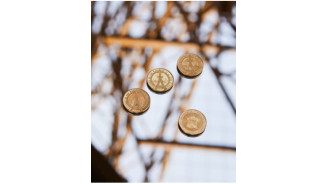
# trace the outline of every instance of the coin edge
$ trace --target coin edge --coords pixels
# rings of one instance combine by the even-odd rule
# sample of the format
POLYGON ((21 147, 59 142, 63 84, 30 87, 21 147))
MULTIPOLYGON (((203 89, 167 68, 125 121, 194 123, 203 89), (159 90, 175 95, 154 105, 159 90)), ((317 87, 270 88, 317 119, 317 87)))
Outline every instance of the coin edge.
POLYGON ((151 103, 151 99, 149 94, 144 90, 140 88, 133 88, 125 92, 122 98, 122 105, 126 112, 127 112, 134 115, 141 115, 148 111, 148 110, 150 107, 151 103), (149 103, 147 108, 143 111, 139 113, 130 112, 126 107, 124 101, 124 97, 127 92, 134 90, 134 89, 138 89, 143 91, 148 95, 149 99, 149 103))
POLYGON ((174 84, 174 77, 172 73, 168 70, 164 68, 156 68, 148 72, 146 79, 146 84, 149 90, 157 94, 164 94, 168 92, 173 88, 174 84), (168 89, 168 90, 161 92, 156 91, 152 89, 150 85, 148 83, 148 77, 151 71, 155 70, 157 69, 163 69, 167 71, 172 77, 172 84, 171 88, 168 89))
POLYGON ((196 54, 190 53, 186 53, 182 55, 178 58, 177 63, 177 69, 179 74, 186 78, 191 79, 196 78, 200 75, 202 74, 204 67, 204 62, 202 58, 196 54), (181 58, 185 55, 188 55, 186 54, 191 54, 196 56, 201 60, 202 64, 202 68, 199 74, 191 76, 188 76, 182 73, 179 68, 179 64, 178 64, 181 58))
POLYGON ((181 132, 186 135, 190 137, 196 137, 200 135, 204 132, 205 132, 207 125, 207 120, 205 116, 201 111, 194 109, 188 109, 186 110, 180 114, 179 118, 178 119, 178 126, 181 132), (182 126, 180 124, 180 118, 184 112, 188 111, 191 110, 192 110, 200 112, 203 117, 204 117, 205 121, 205 125, 203 131, 199 133, 195 134, 188 134, 184 131, 183 130, 182 126))

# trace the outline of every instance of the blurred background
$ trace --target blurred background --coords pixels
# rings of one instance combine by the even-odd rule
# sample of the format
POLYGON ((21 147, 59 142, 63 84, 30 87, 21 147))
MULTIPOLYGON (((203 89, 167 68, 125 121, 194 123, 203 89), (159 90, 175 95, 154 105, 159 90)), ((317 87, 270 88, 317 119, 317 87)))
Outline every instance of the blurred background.
POLYGON ((176 2, 172 1, 144 2, 130 2, 126 1, 98 2, 92 1, 91 6, 91 104, 92 115, 91 124, 91 148, 92 166, 91 181, 96 182, 124 181, 129 182, 235 182, 236 168, 236 112, 235 103, 236 69, 235 65, 236 61, 236 3, 227 1, 176 2), (205 131, 201 136, 193 138, 187 137, 180 132, 177 125, 179 114, 187 109, 196 109, 202 112, 207 118, 207 126, 205 131), (148 92, 151 98, 151 104, 149 110, 141 116, 131 116, 122 107, 121 100, 124 93, 131 88, 141 88, 148 92), (145 82, 145 77, 150 70, 159 67, 166 68, 173 74, 175 82, 173 87, 168 93, 160 95, 155 94, 148 89, 145 82), (195 79, 182 78, 177 71, 177 60, 183 53, 194 53, 202 57, 205 63, 202 74, 195 79))

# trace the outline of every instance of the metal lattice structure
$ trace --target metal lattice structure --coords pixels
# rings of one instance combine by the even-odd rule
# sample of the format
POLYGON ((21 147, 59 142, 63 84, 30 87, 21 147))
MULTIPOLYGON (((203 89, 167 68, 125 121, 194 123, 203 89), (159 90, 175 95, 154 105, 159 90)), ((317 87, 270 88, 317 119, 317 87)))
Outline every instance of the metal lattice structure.
MULTIPOLYGON (((221 108, 227 109, 235 118, 236 110, 234 97, 231 93, 232 89, 228 87, 222 79, 235 86, 235 68, 227 70, 222 67, 222 63, 217 62, 223 53, 231 53, 235 55, 235 38, 236 34, 235 15, 235 2, 126 2, 91 2, 91 14, 92 32, 91 39, 92 91, 92 113, 96 114, 104 106, 110 110, 103 111, 109 114, 108 118, 93 120, 92 143, 107 141, 108 147, 98 148, 118 172, 122 176, 130 181, 141 181, 128 178, 128 171, 122 170, 122 156, 136 154, 144 171, 142 182, 158 182, 163 180, 170 158, 173 149, 177 148, 216 151, 235 154, 236 149, 235 144, 230 145, 220 144, 180 141, 178 127, 172 126, 177 115, 190 107, 190 103, 199 83, 198 79, 187 81, 176 74, 174 86, 170 93, 164 109, 158 112, 163 118, 156 123, 160 128, 155 131, 150 131, 146 124, 137 122, 150 121, 142 116, 135 117, 126 113, 122 107, 121 102, 122 95, 132 87, 145 88, 145 75, 156 66, 173 66, 177 60, 164 59, 165 63, 160 61, 167 48, 180 48, 179 52, 191 52, 200 55, 206 63, 209 73, 214 76, 217 85, 225 99, 227 105, 221 108), (100 127, 95 121, 104 123, 110 127, 110 135, 98 136, 96 129, 100 127), (160 173, 150 179, 150 172, 156 167, 160 173), (143 145, 151 148, 146 155, 142 149, 143 145), (132 147, 135 152, 127 151, 132 147), (168 131, 173 132, 167 137, 168 131), (228 36, 231 41, 225 41, 228 36)), ((175 54, 174 58, 180 56, 175 54)))

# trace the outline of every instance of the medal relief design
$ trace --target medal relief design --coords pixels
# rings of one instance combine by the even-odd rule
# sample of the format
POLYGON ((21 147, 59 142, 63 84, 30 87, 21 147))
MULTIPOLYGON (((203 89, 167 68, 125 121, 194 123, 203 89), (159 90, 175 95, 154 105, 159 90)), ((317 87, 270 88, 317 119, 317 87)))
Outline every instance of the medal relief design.
POLYGON ((192 131, 195 130, 197 130, 199 127, 199 118, 196 118, 193 114, 191 117, 185 118, 187 120, 183 120, 186 122, 186 128, 187 128, 192 131))
POLYGON ((169 91, 173 86, 174 80, 173 75, 167 70, 162 68, 158 68, 153 70, 152 70, 148 73, 147 78, 147 85, 150 89, 151 90, 156 93, 165 93, 169 91))
POLYGON ((181 131, 183 133, 188 136, 197 136, 203 133, 205 130, 207 122, 205 117, 200 111, 192 109, 190 109, 185 111, 180 115, 178 124, 181 131))
POLYGON ((137 88, 133 89, 132 89, 126 92, 123 97, 123 105, 126 110, 131 113, 137 115, 141 114, 145 112, 149 109, 150 105, 150 97, 147 92, 141 89, 137 88))
POLYGON ((178 68, 179 73, 185 77, 190 78, 194 78, 200 75, 203 69, 203 62, 201 58, 197 55, 193 54, 183 54, 178 60, 177 68, 178 68))

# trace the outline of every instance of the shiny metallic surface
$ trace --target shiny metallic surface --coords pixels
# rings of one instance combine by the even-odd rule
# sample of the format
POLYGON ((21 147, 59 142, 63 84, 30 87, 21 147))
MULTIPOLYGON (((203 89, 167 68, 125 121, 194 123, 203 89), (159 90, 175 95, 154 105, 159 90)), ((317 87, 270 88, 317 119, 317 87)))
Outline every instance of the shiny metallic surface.
POLYGON ((181 56, 180 57, 178 60, 177 64, 177 68, 180 74, 185 77, 188 78, 194 78, 200 75, 202 72, 204 64, 201 58, 197 55, 188 53, 181 56))
POLYGON ((149 109, 150 105, 150 97, 147 92, 141 89, 137 88, 133 89, 132 89, 126 92, 123 97, 123 104, 126 111, 132 114, 137 115, 143 114, 145 112, 149 109))
POLYGON ((199 111, 194 109, 190 109, 185 111, 179 117, 178 125, 181 132, 188 136, 194 137, 197 136, 201 135, 205 130, 207 122, 205 116, 199 111))
POLYGON ((150 71, 147 76, 147 85, 149 88, 151 90, 156 93, 165 93, 172 89, 174 81, 173 75, 167 70, 163 68, 157 68, 155 69, 150 71))

